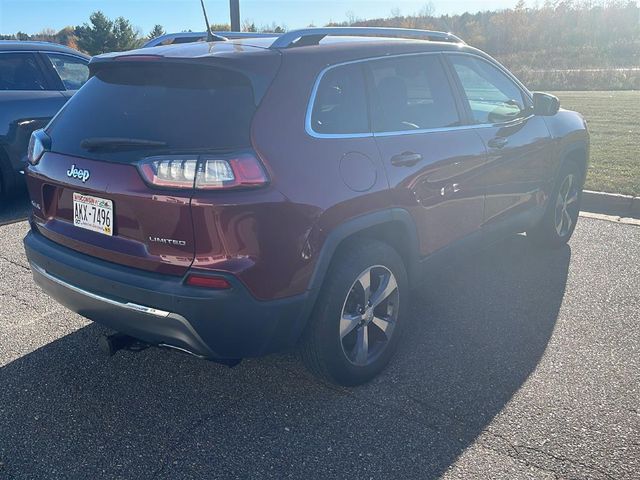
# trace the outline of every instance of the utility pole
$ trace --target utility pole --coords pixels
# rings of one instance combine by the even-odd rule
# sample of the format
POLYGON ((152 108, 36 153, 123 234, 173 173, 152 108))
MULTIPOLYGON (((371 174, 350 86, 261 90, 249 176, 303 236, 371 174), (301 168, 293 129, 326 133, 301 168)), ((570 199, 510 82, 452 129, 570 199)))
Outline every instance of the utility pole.
POLYGON ((240 19, 239 0, 230 0, 230 11, 231 31, 240 32, 240 19))

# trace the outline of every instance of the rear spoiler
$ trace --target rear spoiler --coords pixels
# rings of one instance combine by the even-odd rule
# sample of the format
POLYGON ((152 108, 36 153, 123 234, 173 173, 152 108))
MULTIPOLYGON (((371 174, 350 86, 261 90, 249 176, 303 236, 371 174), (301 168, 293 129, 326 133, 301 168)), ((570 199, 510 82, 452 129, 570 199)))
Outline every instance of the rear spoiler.
POLYGON ((183 67, 194 66, 216 68, 233 72, 246 76, 250 81, 253 87, 256 104, 258 104, 271 83, 280 67, 281 61, 280 55, 268 49, 256 49, 251 54, 237 55, 210 55, 177 57, 161 55, 153 53, 146 54, 144 49, 125 52, 117 52, 93 57, 89 63, 89 73, 90 77, 97 75, 102 71, 114 68, 134 68, 145 65, 162 64, 166 66, 183 67))

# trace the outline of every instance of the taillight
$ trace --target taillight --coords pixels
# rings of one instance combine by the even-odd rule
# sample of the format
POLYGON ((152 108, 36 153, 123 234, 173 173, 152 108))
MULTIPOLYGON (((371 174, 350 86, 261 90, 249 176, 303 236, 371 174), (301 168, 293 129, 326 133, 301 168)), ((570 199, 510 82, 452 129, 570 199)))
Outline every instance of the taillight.
POLYGON ((140 170, 144 177, 150 184, 161 187, 213 190, 263 186, 269 181, 261 162, 252 153, 244 152, 239 154, 227 155, 209 155, 191 156, 179 155, 157 156, 146 158, 139 164, 140 170))
POLYGON ((32 165, 36 165, 40 160, 43 154, 50 149, 51 143, 51 139, 42 128, 34 131, 31 135, 28 147, 27 156, 28 162, 32 165))
POLYGON ((148 182, 157 186, 175 188, 193 188, 198 160, 198 156, 157 156, 145 159, 140 165, 141 172, 148 182))

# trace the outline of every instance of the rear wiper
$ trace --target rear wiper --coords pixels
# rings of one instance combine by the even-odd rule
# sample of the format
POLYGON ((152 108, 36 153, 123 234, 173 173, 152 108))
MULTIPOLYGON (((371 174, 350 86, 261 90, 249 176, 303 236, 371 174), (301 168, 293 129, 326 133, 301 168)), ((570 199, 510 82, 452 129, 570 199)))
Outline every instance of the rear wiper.
POLYGON ((81 148, 88 150, 107 150, 124 149, 168 146, 167 142, 143 139, 133 138, 103 137, 92 137, 82 140, 80 143, 81 148))

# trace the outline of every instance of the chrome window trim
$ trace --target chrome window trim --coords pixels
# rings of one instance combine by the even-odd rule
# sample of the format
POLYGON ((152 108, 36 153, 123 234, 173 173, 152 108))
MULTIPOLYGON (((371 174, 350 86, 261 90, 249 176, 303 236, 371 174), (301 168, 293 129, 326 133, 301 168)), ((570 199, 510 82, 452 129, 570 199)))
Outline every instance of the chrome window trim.
POLYGON ((40 53, 44 55, 58 55, 67 56, 78 60, 82 62, 87 66, 89 65, 90 59, 71 53, 66 52, 48 51, 39 51, 36 53, 40 53))
POLYGON ((380 132, 376 132, 372 135, 375 137, 384 137, 405 135, 416 134, 421 134, 441 132, 445 132, 476 129, 483 128, 489 128, 493 125, 486 124, 481 125, 465 125, 450 127, 444 127, 425 129, 419 129, 398 131, 380 132))
POLYGON ((327 72, 335 68, 353 64, 401 57, 450 54, 455 55, 466 55, 478 58, 496 67, 510 78, 522 92, 531 100, 532 96, 531 92, 512 74, 505 67, 495 60, 491 61, 477 54, 469 52, 443 51, 417 52, 379 56, 348 61, 330 65, 322 69, 315 80, 307 106, 305 118, 305 131, 311 137, 319 139, 346 139, 359 138, 382 137, 441 132, 475 129, 492 128, 509 126, 528 119, 534 116, 521 117, 507 122, 484 124, 470 124, 451 127, 447 127, 381 132, 347 133, 334 134, 320 133, 313 130, 311 119, 319 85, 327 72))
POLYGON ((83 56, 67 52, 62 52, 46 50, 1 50, 0 54, 25 53, 36 54, 42 54, 46 55, 48 54, 63 55, 71 57, 79 60, 85 62, 85 65, 88 65, 90 58, 83 57, 83 56))
POLYGON ((38 51, 36 50, 2 50, 1 52, 0 50, 0 54, 4 54, 21 53, 30 53, 28 54, 38 53, 38 51))
POLYGON ((77 293, 98 301, 102 302, 121 308, 137 312, 156 316, 164 318, 169 316, 172 313, 151 307, 128 302, 121 302, 83 289, 67 282, 51 274, 44 269, 32 263, 30 267, 49 280, 77 293))
MULTIPOLYGON (((373 132, 351 133, 329 134, 316 132, 312 126, 311 119, 319 86, 326 73, 333 69, 349 65, 360 63, 366 60, 362 59, 361 59, 333 64, 323 68, 316 78, 307 106, 305 118, 305 130, 308 135, 315 138, 367 138, 373 136, 373 132)), ((374 57, 377 58, 387 58, 385 57, 374 57)))

